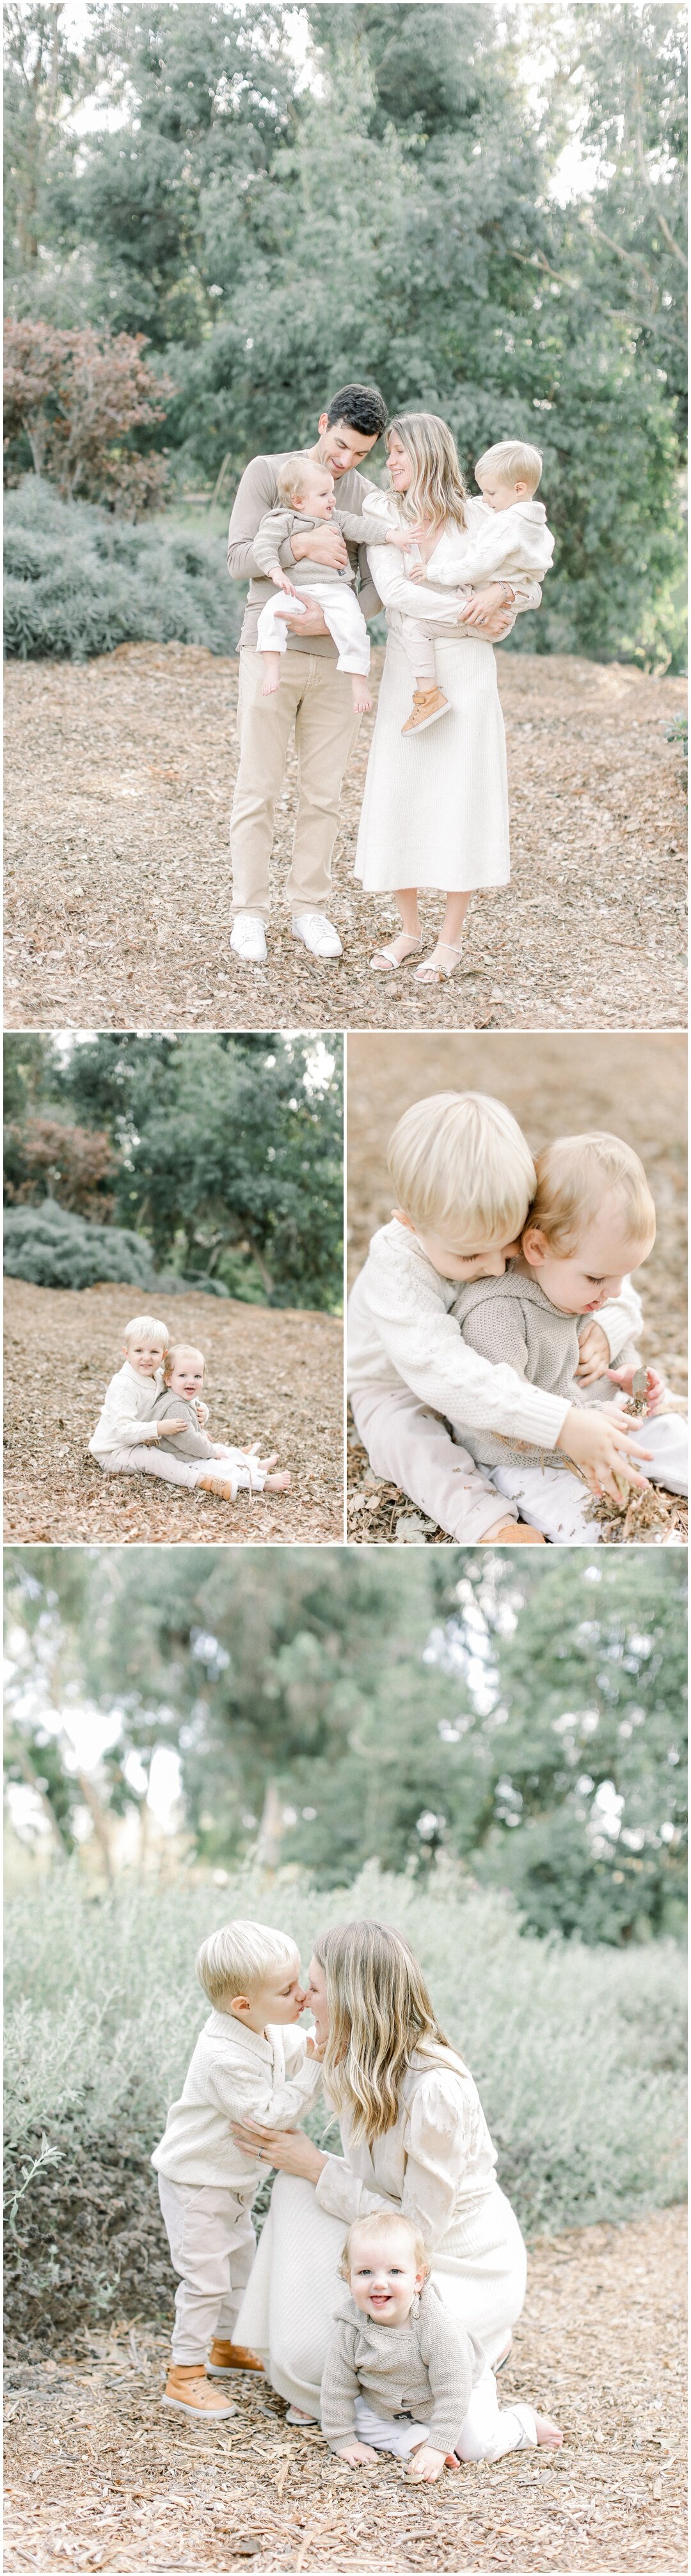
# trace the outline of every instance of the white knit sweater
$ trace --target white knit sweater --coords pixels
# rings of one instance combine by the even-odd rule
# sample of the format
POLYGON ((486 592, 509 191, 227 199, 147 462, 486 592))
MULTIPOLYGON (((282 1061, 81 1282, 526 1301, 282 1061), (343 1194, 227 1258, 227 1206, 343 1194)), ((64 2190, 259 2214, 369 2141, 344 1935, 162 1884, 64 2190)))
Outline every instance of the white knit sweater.
MULTIPOLYGON (((347 1313, 347 1374, 350 1393, 374 1384, 398 1390, 404 1385, 436 1412, 471 1429, 491 1429, 540 1446, 555 1446, 570 1406, 564 1400, 527 1384, 511 1366, 492 1366, 465 1345, 453 1309, 460 1285, 440 1277, 414 1233, 394 1219, 372 1236, 367 1260, 351 1292, 347 1313)), ((635 1334, 642 1322, 639 1299, 627 1280, 620 1299, 597 1314, 612 1349, 620 1349, 627 1330, 635 1334)))
POLYGON ((168 2112, 165 2131, 152 2156, 153 2168, 175 2183, 228 2189, 252 2199, 261 2171, 257 2157, 245 2155, 231 2134, 231 2122, 255 2121, 278 2129, 298 2126, 317 2093, 321 2079, 321 2062, 306 2056, 306 2033, 294 2025, 272 2026, 264 2033, 257 2034, 231 2015, 213 2010, 198 2037, 181 2095, 168 2112))
MULTIPOLYGON (((443 530, 430 561, 431 580, 444 586, 475 585, 498 578, 515 579, 527 576, 540 582, 551 566, 554 552, 554 540, 547 526, 544 504, 533 500, 513 505, 505 512, 494 512, 486 503, 474 504, 472 533, 451 523, 443 530)), ((420 596, 424 600, 427 588, 424 584, 420 586, 420 596)))
POLYGON ((154 1376, 141 1376, 126 1360, 108 1386, 97 1426, 88 1444, 89 1452, 98 1457, 122 1447, 139 1445, 143 1441, 158 1437, 158 1424, 152 1420, 153 1404, 163 1385, 163 1374, 160 1368, 154 1376))
MULTIPOLYGON (((402 553, 398 549, 368 545, 367 561, 384 607, 434 621, 436 603, 441 618, 448 625, 449 609, 449 581, 470 589, 473 583, 491 576, 465 568, 475 561, 484 563, 488 540, 487 520, 491 517, 496 525, 513 514, 490 513, 485 503, 472 497, 467 502, 467 528, 464 532, 446 523, 427 562, 425 582, 419 585, 409 579, 410 565, 423 561, 416 541, 402 553), (440 573, 439 587, 435 590, 436 568, 440 573)), ((541 606, 541 588, 534 569, 527 562, 511 576, 516 598, 511 624, 517 614, 541 606)), ((381 517, 383 524, 392 524, 391 498, 381 493, 368 500, 368 512, 381 517)), ((461 637, 474 631, 462 626, 458 629, 461 637)))

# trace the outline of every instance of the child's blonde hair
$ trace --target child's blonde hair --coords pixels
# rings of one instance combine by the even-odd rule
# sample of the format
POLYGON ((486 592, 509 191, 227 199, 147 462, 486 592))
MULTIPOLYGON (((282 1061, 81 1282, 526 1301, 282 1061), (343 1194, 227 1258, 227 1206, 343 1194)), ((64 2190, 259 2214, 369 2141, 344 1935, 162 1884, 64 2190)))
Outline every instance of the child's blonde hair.
POLYGON ((388 1164, 401 1207, 417 1229, 445 1234, 449 1227, 468 1244, 469 1250, 484 1249, 513 1240, 523 1229, 535 1187, 535 1168, 524 1136, 503 1102, 479 1093, 444 1092, 416 1102, 400 1118, 389 1143, 388 1164))
POLYGON ((483 470, 490 469, 502 485, 512 486, 521 481, 525 482, 531 497, 541 481, 543 459, 541 453, 531 444, 518 441, 505 441, 494 444, 477 460, 474 471, 477 480, 483 470))
POLYGON ((130 1320, 124 1329, 123 1339, 126 1345, 137 1338, 148 1344, 161 1342, 166 1350, 169 1342, 168 1328, 161 1319, 156 1319, 148 1315, 140 1315, 130 1320))
POLYGON ((426 518, 436 527, 448 519, 465 529, 467 494, 458 452, 450 429, 440 417, 427 412, 398 415, 389 423, 386 435, 388 449, 392 433, 396 432, 413 466, 413 480, 408 492, 394 495, 401 519, 410 523, 426 518))
POLYGON ((168 1345, 164 1355, 163 1366, 163 1373, 164 1383, 168 1385, 174 1369, 183 1352, 193 1353, 202 1360, 202 1365, 205 1371, 205 1361, 203 1353, 196 1346, 182 1344, 178 1345, 168 1345))
POLYGON ((597 1214, 606 1193, 615 1189, 621 1200, 626 1232, 632 1241, 654 1237, 656 1224, 655 1206, 640 1158, 622 1140, 605 1132, 596 1131, 556 1140, 536 1157, 536 1188, 526 1225, 542 1232, 552 1251, 566 1258, 597 1214))
POLYGON ((419 2229, 415 2228, 403 2213, 391 2209, 370 2212, 354 2220, 348 2231, 338 2269, 341 2278, 348 2281, 354 2266, 354 2241, 376 2236, 386 2239, 402 2233, 407 2237, 416 2272, 424 2270, 425 2276, 429 2276, 430 2266, 423 2237, 419 2229))
POLYGON ((278 500, 285 506, 289 505, 292 501, 303 497, 306 471, 316 472, 320 470, 318 462, 305 451, 295 451, 285 458, 278 470, 276 480, 278 500))
POLYGON ((214 2008, 219 2008, 224 1995, 234 1998, 245 1994, 250 2000, 261 1990, 273 1968, 299 1966, 299 1955, 295 1942, 281 1931, 250 1919, 236 1919, 207 1938, 201 1945, 195 1961, 195 1972, 205 1994, 214 2008))

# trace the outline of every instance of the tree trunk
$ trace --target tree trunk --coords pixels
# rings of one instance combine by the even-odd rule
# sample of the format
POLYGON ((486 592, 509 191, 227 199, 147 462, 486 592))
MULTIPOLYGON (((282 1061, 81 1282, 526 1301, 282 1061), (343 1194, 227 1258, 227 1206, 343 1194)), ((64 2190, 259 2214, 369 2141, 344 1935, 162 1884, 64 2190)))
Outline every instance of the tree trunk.
POLYGON ((62 1860, 69 1858, 69 1847, 64 1837, 47 1793, 41 1786, 27 1747, 20 1734, 8 1728, 7 1739, 8 1750, 17 1762, 26 1783, 34 1792, 39 1800, 62 1860))
POLYGON ((279 1865, 283 1831, 282 1807, 275 1781, 270 1778, 267 1784, 255 1855, 258 1867, 271 1876, 279 1865))

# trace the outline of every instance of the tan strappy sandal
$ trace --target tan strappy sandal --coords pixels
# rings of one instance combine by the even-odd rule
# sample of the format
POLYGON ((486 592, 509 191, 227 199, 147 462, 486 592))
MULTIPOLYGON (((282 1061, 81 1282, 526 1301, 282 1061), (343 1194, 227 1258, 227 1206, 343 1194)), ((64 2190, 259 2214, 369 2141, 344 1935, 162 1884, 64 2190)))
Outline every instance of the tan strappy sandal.
POLYGON ((390 972, 397 971, 405 964, 409 963, 414 955, 419 953, 423 945, 423 935, 414 936, 401 931, 390 944, 376 951, 370 962, 371 970, 377 972, 390 972), (396 947, 404 943, 404 956, 396 956, 396 947))
POLYGON ((437 941, 437 956, 424 961, 415 969, 415 980, 420 982, 441 983, 452 978, 458 971, 463 953, 462 946, 453 946, 449 943, 437 941))

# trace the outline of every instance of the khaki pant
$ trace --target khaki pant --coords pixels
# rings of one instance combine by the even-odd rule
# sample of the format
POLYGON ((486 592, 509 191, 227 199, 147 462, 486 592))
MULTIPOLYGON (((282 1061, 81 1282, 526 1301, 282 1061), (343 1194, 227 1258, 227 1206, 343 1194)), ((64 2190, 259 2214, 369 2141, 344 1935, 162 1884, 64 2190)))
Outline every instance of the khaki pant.
POLYGON ((517 1506, 510 1502, 504 1510, 493 1490, 491 1471, 477 1466, 467 1451, 455 1441, 444 1419, 420 1402, 409 1389, 372 1385, 351 1393, 351 1406, 355 1424, 376 1475, 396 1484, 454 1539, 473 1544, 481 1541, 486 1530, 518 1518, 517 1506))
POLYGON ((233 2341, 236 2318, 257 2248, 249 2205, 228 2189, 180 2185, 161 2174, 158 2178, 160 2202, 174 2270, 181 2276, 175 2299, 176 2318, 172 2339, 173 2362, 183 2365, 206 2360, 213 2338, 233 2341))
POLYGON ((240 654, 238 717, 240 760, 230 824, 230 844, 233 875, 232 912, 252 911, 267 919, 270 911, 269 872, 276 800, 281 789, 293 724, 298 760, 298 805, 292 861, 286 887, 286 900, 293 915, 327 908, 343 778, 361 719, 354 709, 350 680, 331 658, 288 649, 282 659, 278 691, 262 698, 265 667, 260 652, 244 646, 240 654))

